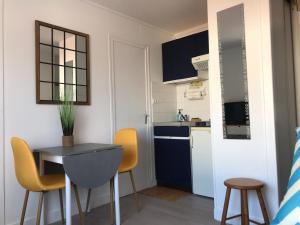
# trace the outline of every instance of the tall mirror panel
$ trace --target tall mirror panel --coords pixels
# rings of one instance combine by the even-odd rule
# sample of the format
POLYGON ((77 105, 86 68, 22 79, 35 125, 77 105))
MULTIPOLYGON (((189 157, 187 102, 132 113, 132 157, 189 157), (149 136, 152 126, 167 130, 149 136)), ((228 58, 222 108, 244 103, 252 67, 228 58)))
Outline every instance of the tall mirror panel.
POLYGON ((225 10, 218 12, 217 16, 218 24, 219 48, 220 70, 222 94, 223 126, 224 139, 251 139, 248 93, 247 68, 245 37, 244 14, 244 5, 242 4, 225 10))

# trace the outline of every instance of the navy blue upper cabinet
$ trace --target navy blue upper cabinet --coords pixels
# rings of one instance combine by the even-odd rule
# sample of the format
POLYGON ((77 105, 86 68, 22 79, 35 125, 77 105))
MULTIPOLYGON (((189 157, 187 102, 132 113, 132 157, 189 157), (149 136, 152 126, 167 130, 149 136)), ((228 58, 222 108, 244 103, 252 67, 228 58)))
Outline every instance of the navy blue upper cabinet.
POLYGON ((208 31, 202 32, 178 39, 162 44, 163 66, 163 80, 164 82, 188 78, 192 77, 197 76, 197 72, 191 63, 191 58, 197 56, 201 55, 208 54, 209 50, 208 35, 208 31))

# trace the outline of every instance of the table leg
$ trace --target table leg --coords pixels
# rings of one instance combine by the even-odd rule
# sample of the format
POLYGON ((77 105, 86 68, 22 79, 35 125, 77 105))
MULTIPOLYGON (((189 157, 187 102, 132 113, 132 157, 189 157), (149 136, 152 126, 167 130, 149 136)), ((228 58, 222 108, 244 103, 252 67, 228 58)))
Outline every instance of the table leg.
MULTIPOLYGON (((41 217, 40 224, 42 225, 46 225, 46 221, 45 206, 46 204, 45 203, 46 199, 44 197, 44 200, 42 204, 42 208, 41 217)), ((45 164, 43 159, 42 157, 42 153, 40 153, 39 158, 39 170, 40 176, 43 176, 45 172, 44 169, 45 164)))
POLYGON ((115 219, 116 225, 120 225, 120 211, 119 194, 119 186, 118 171, 114 177, 114 190, 115 194, 114 192, 115 204, 115 219))
POLYGON ((71 206, 71 182, 67 174, 65 174, 65 180, 66 186, 65 190, 66 194, 65 192, 66 198, 66 225, 71 225, 72 223, 71 206))

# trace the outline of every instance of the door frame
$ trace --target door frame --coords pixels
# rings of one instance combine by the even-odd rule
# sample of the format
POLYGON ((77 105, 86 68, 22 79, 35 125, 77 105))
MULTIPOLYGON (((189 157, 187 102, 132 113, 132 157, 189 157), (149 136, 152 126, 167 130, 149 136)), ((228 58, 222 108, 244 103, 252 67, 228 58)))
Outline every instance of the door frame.
POLYGON ((150 168, 148 168, 148 176, 150 179, 146 184, 148 187, 152 186, 156 184, 154 164, 154 153, 153 136, 152 115, 153 113, 151 101, 151 88, 150 75, 150 71, 149 64, 150 66, 149 50, 149 46, 141 44, 126 40, 122 38, 110 34, 108 35, 109 63, 109 75, 110 97, 110 111, 111 115, 110 119, 111 129, 111 142, 113 142, 114 136, 117 130, 116 127, 116 93, 115 76, 114 63, 115 65, 114 52, 114 47, 116 43, 120 43, 144 50, 145 78, 145 83, 146 91, 145 89, 146 105, 146 112, 149 116, 148 117, 148 121, 146 130, 147 140, 148 144, 149 142, 147 157, 147 161, 149 162, 150 168))
POLYGON ((5 163, 4 156, 5 158, 4 133, 4 0, 0 0, 0 11, 2 15, 0 17, 0 166, 1 164, 0 173, 0 224, 5 224, 5 163))

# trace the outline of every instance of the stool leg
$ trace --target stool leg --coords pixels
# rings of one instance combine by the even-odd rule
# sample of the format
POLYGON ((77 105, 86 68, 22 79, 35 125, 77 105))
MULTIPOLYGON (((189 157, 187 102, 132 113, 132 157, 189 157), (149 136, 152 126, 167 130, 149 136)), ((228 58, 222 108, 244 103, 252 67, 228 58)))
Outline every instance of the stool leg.
POLYGON ((241 190, 241 207, 242 223, 240 224, 245 225, 249 225, 249 214, 248 203, 248 199, 247 190, 241 190))
POLYGON ((227 217, 228 209, 230 198, 231 192, 231 188, 227 187, 225 199, 224 204, 222 216, 221 225, 226 225, 226 221, 227 217))
POLYGON ((262 212, 265 224, 268 225, 269 225, 269 218, 268 214, 264 200, 261 190, 262 189, 259 189, 255 192, 257 192, 258 198, 262 212))

